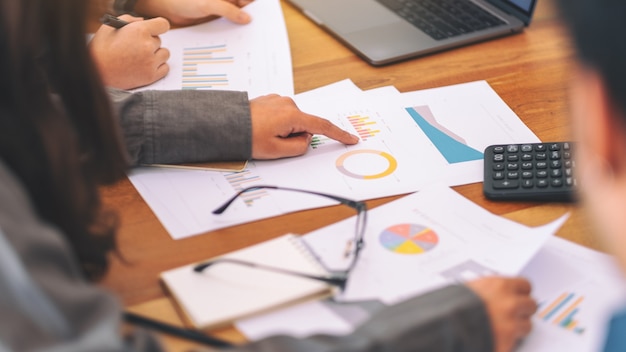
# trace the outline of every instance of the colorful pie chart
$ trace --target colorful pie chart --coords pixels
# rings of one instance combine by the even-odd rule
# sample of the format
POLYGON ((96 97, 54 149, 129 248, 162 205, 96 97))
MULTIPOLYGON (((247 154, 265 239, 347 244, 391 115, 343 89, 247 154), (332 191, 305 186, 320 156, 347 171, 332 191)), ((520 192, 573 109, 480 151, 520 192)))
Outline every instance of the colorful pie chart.
POLYGON ((416 224, 398 224, 387 228, 381 233, 379 239, 381 244, 390 251, 401 254, 421 254, 433 250, 439 242, 439 238, 433 230, 424 226, 416 224))

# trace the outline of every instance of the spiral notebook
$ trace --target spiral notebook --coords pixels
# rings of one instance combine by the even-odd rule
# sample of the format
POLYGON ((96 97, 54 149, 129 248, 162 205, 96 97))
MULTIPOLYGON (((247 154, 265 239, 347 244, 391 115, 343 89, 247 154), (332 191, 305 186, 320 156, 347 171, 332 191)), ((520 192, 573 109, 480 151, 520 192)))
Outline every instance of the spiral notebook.
MULTIPOLYGON (((331 293, 331 288, 328 284, 314 280, 226 263, 222 263, 209 267, 199 274, 193 270, 195 263, 160 273, 162 280, 189 321, 195 328, 204 329, 219 327, 230 324, 237 319, 254 315, 289 304, 303 301, 309 299, 325 297, 331 293)), ((317 275, 327 275, 325 271, 306 246, 297 235, 289 234, 229 253, 221 257, 243 260, 317 275)))

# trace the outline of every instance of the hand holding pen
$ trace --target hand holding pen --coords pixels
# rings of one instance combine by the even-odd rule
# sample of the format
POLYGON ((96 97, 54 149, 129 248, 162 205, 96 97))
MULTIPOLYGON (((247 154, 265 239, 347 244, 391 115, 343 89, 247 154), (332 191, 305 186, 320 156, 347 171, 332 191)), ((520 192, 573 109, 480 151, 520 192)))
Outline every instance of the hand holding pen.
POLYGON ((121 89, 132 89, 150 84, 164 77, 170 71, 167 62, 170 55, 169 51, 161 46, 160 35, 168 31, 170 27, 167 20, 159 17, 146 20, 128 15, 117 16, 105 15, 100 20, 105 24, 98 29, 90 43, 90 49, 95 62, 106 85, 121 89))
POLYGON ((128 22, 123 20, 113 15, 107 13, 103 15, 100 19, 100 21, 102 24, 110 26, 116 29, 120 29, 130 23, 128 22))

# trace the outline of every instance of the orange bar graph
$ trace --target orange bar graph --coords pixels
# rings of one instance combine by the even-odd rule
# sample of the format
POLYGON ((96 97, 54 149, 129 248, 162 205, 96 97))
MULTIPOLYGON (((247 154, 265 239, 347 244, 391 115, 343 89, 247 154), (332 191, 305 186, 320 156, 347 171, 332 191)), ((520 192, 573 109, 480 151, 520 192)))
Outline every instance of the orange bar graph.
POLYGON ((380 133, 380 129, 375 129, 376 121, 371 120, 371 118, 367 116, 355 115, 347 116, 347 118, 350 123, 355 129, 361 140, 365 141, 369 138, 373 137, 377 134, 380 133))

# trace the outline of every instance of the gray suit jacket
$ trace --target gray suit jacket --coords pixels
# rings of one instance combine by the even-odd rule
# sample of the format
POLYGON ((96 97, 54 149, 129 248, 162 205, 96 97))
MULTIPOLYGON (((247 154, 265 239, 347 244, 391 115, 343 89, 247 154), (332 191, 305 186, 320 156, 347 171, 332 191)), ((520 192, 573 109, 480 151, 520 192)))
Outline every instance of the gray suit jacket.
MULTIPOLYGON (((153 335, 141 330, 123 338, 119 333, 122 310, 114 295, 84 280, 69 244, 58 230, 38 217, 21 183, 0 160, 0 351, 28 351, 37 350, 70 352, 79 351, 160 351, 161 347, 153 335)), ((122 128, 131 159, 136 163, 155 163, 249 158, 251 145, 249 106, 245 93, 229 92, 144 92, 136 94, 112 90, 112 96, 121 112, 122 128)), ((338 337, 320 335, 304 339, 278 336, 233 349, 241 351, 492 351, 493 345, 489 320, 481 300, 465 286, 450 286, 384 309, 350 335, 338 337)))

